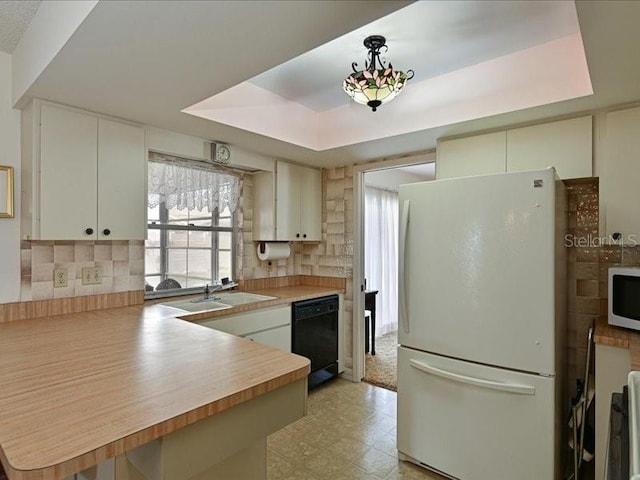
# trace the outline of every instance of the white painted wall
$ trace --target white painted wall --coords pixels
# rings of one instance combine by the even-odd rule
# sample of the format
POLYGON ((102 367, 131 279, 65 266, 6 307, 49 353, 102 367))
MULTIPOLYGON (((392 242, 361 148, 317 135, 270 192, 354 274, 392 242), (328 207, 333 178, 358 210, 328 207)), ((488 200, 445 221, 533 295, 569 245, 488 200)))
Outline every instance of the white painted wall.
POLYGON ((14 195, 15 217, 10 219, 0 218, 0 303, 6 303, 19 301, 20 293, 20 173, 20 111, 12 109, 12 56, 0 51, 0 164, 14 167, 14 195))
POLYGON ((62 48, 91 11, 97 4, 99 0, 59 0, 55 1, 43 1, 13 53, 13 82, 12 93, 13 105, 20 103, 21 108, 29 101, 24 97, 27 91, 62 48))

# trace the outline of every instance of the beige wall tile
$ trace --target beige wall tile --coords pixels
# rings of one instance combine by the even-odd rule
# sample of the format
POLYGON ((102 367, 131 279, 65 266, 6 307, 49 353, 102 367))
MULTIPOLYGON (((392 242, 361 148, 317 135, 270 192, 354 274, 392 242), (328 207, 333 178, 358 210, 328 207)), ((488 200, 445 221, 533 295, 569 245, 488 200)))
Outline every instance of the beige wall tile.
POLYGON ((36 282, 32 282, 31 289, 31 295, 33 300, 42 300, 49 299, 53 298, 53 281, 36 282))
POLYGON ((111 259, 115 261, 129 261, 129 246, 126 244, 115 244, 110 247, 112 248, 111 259))
POLYGON ((129 289, 129 277, 128 275, 126 276, 114 276, 113 278, 112 289, 113 292, 117 292, 128 291, 129 289))
POLYGON ((112 244, 96 244, 94 248, 94 259, 97 261, 112 260, 112 244))
POLYGON ((54 263, 41 263, 32 266, 32 282, 53 282, 53 277, 54 263))
POLYGON ((92 295, 97 292, 106 293, 130 290, 130 284, 141 290, 144 288, 144 241, 76 241, 35 242, 21 241, 21 300, 26 301, 33 299, 40 300, 73 296, 92 295), (99 266, 103 269, 103 283, 98 286, 82 286, 81 281, 83 268, 99 266), (69 286, 57 289, 49 288, 48 283, 53 284, 53 268, 67 268, 69 286), (115 274, 121 277, 116 283, 112 278, 115 274), (114 262, 111 257, 115 255, 119 260, 114 262), (135 276, 135 281, 130 281, 130 275, 135 276), (37 298, 33 298, 35 292, 37 298))
POLYGON ((53 263, 54 261, 54 252, 53 245, 45 244, 42 243, 34 244, 31 249, 32 255, 32 265, 36 264, 53 263))
POLYGON ((114 261, 113 264, 113 276, 115 277, 119 277, 128 276, 130 267, 128 262, 120 261, 114 261))
POLYGON ((102 268, 102 273, 103 277, 112 277, 113 275, 113 262, 111 261, 96 261, 94 266, 102 268))
POLYGON ((74 245, 75 261, 78 262, 90 262, 94 261, 94 244, 87 244, 84 242, 78 242, 74 245))
POLYGON ((75 254, 73 245, 54 245, 54 263, 69 263, 74 261, 75 254))

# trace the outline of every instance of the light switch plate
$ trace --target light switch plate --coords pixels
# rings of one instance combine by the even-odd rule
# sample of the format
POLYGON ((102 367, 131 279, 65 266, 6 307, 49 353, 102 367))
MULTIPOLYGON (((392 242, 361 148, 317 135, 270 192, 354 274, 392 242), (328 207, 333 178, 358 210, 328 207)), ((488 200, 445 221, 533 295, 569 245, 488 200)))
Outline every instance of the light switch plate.
POLYGON ((54 288, 62 288, 68 286, 68 272, 66 268, 58 268, 54 270, 54 288))
POLYGON ((103 274, 102 267, 84 267, 82 270, 82 285, 96 285, 102 283, 102 278, 103 274))

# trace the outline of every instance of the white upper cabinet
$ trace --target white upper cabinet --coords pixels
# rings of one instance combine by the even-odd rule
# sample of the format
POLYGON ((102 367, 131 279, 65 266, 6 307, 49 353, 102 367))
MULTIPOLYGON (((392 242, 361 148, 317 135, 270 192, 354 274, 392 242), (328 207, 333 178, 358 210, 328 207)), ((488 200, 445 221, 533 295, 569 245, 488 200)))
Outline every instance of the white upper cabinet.
POLYGON ((277 161, 275 174, 271 172, 264 172, 253 176, 254 182, 253 241, 321 241, 322 185, 321 170, 314 169, 277 161))
POLYGON ((456 139, 438 141, 437 151, 436 174, 439 179, 497 173, 538 170, 553 166, 561 179, 567 179, 589 177, 593 175, 592 132, 593 128, 591 116, 577 118, 456 139))
POLYGON ((144 239, 146 235, 146 187, 145 136, 143 128, 100 118, 98 125, 98 238, 115 240, 144 239))
POLYGON ((436 178, 441 179, 497 173, 502 173, 506 171, 506 132, 503 131, 457 139, 439 141, 437 147, 436 178))
POLYGON ((507 172, 538 170, 553 166, 561 179, 583 178, 592 176, 592 116, 576 118, 509 130, 506 132, 507 138, 507 172))
POLYGON ((144 239, 146 234, 146 168, 144 128, 112 120, 74 109, 35 100, 22 112, 22 222, 23 238, 41 240, 89 240, 102 239, 125 240, 144 239))
POLYGON ((91 116, 43 104, 41 108, 40 127, 40 168, 39 239, 58 240, 95 238, 97 203, 97 140, 98 118, 91 116))
POLYGON ((600 179, 600 213, 603 217, 605 234, 608 238, 615 234, 620 234, 622 242, 629 244, 640 241, 640 207, 637 200, 638 185, 640 185, 640 108, 634 108, 607 113, 604 134, 604 144, 602 168, 600 179))

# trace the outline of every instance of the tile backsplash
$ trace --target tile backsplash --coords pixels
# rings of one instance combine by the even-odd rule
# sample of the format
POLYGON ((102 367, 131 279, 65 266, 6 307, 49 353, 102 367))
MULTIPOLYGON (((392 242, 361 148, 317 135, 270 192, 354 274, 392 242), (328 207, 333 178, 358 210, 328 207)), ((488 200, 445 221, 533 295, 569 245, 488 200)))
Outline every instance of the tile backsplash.
POLYGON ((568 349, 567 387, 571 393, 575 393, 576 378, 584 378, 588 327, 600 318, 607 320, 608 294, 608 268, 616 266, 640 266, 640 246, 603 245, 599 240, 599 199, 598 178, 565 182, 568 195, 568 227, 567 238, 581 240, 568 248, 568 263, 567 267, 568 289, 567 345, 568 349))
POLYGON ((21 246, 21 301, 40 300, 110 293, 144 289, 144 241, 22 241, 21 246), (102 267, 102 283, 95 285, 82 285, 82 269, 86 267, 102 267), (67 287, 54 288, 53 274, 56 268, 63 268, 67 270, 67 287))

